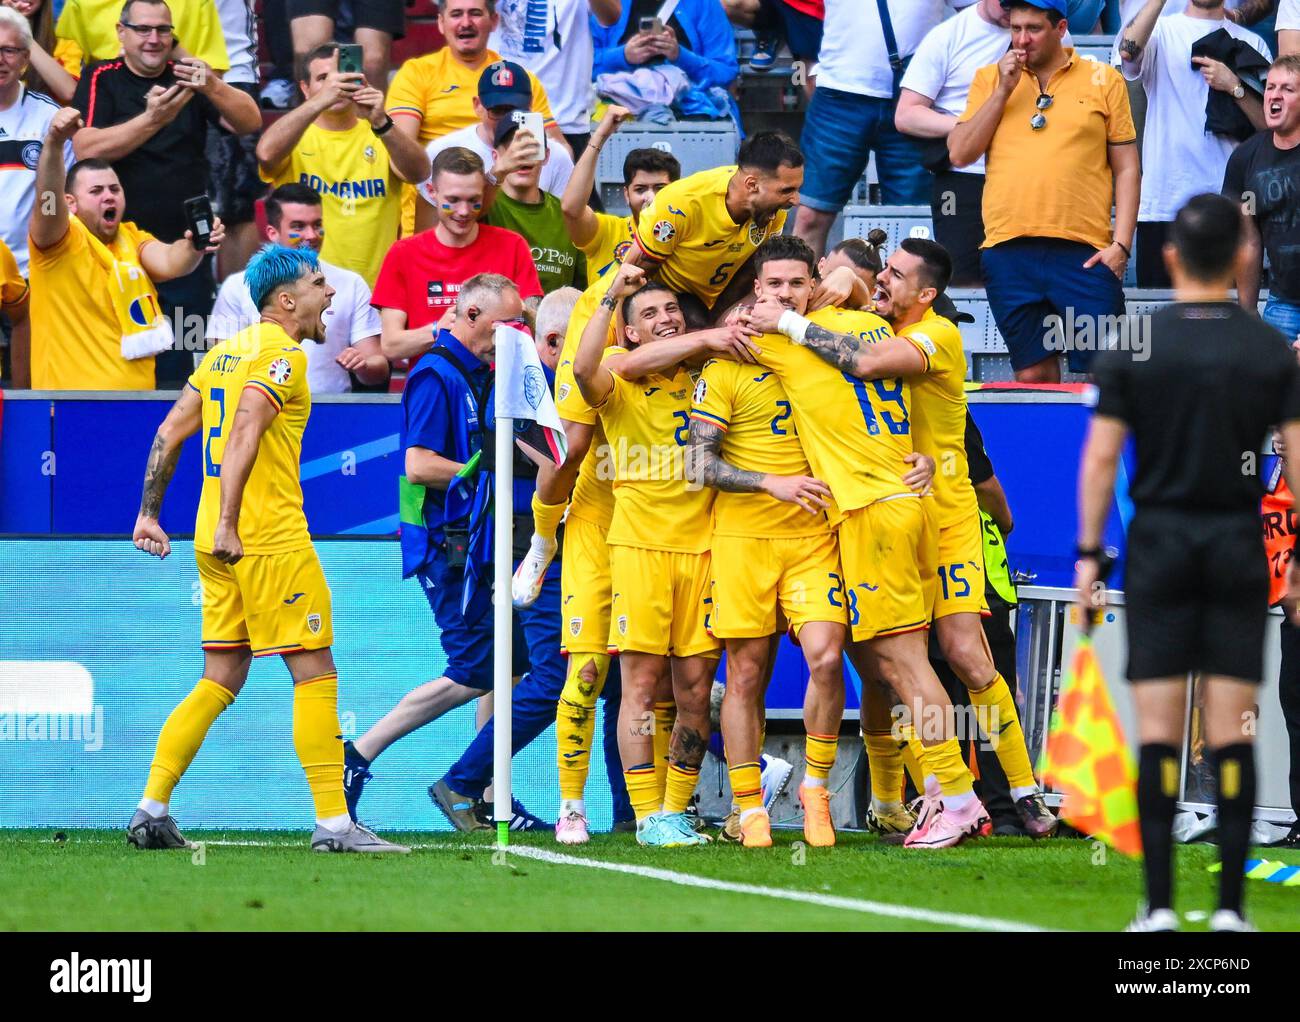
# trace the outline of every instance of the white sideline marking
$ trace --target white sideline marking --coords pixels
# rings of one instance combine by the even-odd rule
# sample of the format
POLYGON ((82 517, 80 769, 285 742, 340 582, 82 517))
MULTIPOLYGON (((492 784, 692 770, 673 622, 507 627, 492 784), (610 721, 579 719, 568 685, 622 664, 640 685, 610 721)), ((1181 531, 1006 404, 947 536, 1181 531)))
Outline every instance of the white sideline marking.
POLYGON ((581 866, 648 878, 684 886, 774 898, 886 917, 911 920, 966 929, 1003 932, 1049 932, 1043 928, 1020 922, 980 916, 923 909, 866 900, 734 882, 656 868, 617 863, 562 854, 528 846, 513 846, 506 849, 510 854, 556 864, 581 866))
MULTIPOLYGON (((1019 921, 926 909, 861 899, 728 881, 681 872, 569 855, 524 845, 511 845, 506 850, 508 854, 552 864, 578 866, 637 876, 683 886, 778 899, 890 918, 903 919, 971 930, 998 932, 1057 932, 1050 929, 1019 921)), ((452 843, 410 843, 412 850, 435 850, 492 852, 498 850, 496 844, 452 843)), ((199 843, 209 846, 290 848, 299 843, 292 841, 210 840, 199 843)))

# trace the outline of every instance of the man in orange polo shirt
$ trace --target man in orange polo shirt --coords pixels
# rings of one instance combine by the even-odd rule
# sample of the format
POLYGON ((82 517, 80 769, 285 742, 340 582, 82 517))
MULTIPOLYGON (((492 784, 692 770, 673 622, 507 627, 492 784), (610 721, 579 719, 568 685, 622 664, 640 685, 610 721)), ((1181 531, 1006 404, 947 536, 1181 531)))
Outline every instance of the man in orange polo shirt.
POLYGON ((1132 249, 1140 190, 1140 173, 1135 133, 1125 83, 1115 68, 1079 57, 1064 45, 1067 0, 1015 0, 1009 4, 1012 46, 998 63, 981 68, 973 80, 966 109, 947 140, 953 166, 965 167, 987 154, 983 213, 985 236, 981 261, 992 313, 1009 350, 1016 379, 1021 382, 1060 382, 1059 352, 1066 351, 1071 372, 1085 372, 1110 322, 1102 318, 1125 314, 1121 281, 1132 249))

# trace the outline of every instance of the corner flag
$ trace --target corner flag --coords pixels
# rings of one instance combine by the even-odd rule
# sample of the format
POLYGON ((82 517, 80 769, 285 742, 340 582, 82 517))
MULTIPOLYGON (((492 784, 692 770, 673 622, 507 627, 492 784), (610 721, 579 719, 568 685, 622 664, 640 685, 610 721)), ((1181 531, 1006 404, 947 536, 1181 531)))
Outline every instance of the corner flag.
POLYGON ((526 333, 512 326, 498 325, 495 331, 496 353, 496 417, 515 419, 515 441, 539 466, 548 461, 555 466, 562 464, 567 453, 567 440, 533 338, 526 333))

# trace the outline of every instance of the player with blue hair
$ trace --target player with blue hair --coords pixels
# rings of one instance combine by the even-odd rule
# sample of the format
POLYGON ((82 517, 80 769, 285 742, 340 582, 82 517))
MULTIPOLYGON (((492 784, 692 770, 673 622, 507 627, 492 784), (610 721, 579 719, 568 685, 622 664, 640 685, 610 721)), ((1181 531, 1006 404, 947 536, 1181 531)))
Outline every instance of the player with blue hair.
POLYGON ((190 848, 170 814, 170 797, 217 717, 232 704, 245 683, 253 656, 281 656, 293 680, 293 742, 314 800, 316 824, 309 847, 320 852, 401 853, 409 849, 387 842, 351 819, 344 796, 342 744, 337 711, 338 679, 332 651, 332 598, 307 528, 300 481, 301 440, 312 408, 303 340, 324 341, 323 315, 333 296, 315 252, 268 244, 252 258, 244 275, 261 320, 211 349, 160 426, 149 455, 140 510, 133 536, 135 547, 160 558, 170 554, 170 542, 159 521, 162 500, 187 438, 203 430, 203 482, 193 540, 202 590, 203 676, 162 726, 143 797, 127 829, 128 842, 141 849, 190 848))

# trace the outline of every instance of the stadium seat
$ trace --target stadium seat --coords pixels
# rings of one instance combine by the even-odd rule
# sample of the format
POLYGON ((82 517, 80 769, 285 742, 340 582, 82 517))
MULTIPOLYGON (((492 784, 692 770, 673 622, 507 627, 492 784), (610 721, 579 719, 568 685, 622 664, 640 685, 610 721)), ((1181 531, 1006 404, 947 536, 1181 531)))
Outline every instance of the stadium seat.
POLYGON ((623 162, 630 151, 637 148, 652 147, 670 152, 680 161, 683 176, 734 162, 740 136, 731 121, 678 121, 673 124, 662 126, 648 123, 632 122, 622 127, 605 145, 597 161, 596 181, 602 201, 609 212, 622 215, 628 211, 622 195, 622 174, 623 162))

